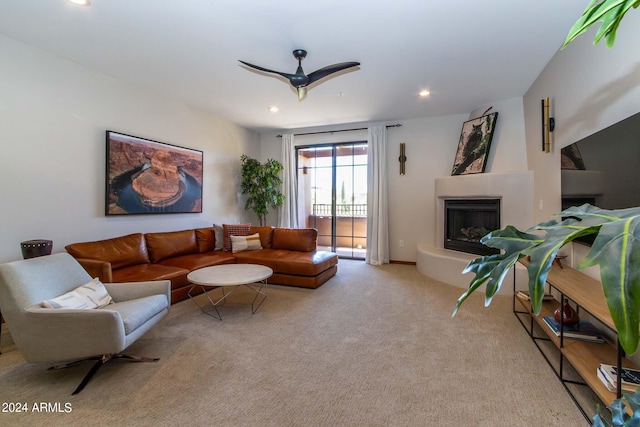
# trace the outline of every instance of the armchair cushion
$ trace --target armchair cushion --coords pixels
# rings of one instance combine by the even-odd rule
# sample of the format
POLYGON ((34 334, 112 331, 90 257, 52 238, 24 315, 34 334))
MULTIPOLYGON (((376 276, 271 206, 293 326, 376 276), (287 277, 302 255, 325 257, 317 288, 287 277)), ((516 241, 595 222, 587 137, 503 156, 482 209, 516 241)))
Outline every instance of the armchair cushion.
POLYGON ((46 300, 41 303, 42 307, 57 309, 64 308, 87 309, 100 308, 112 303, 113 301, 111 297, 104 286, 97 277, 90 281, 90 282, 60 296, 52 299, 46 300))
POLYGON ((120 314, 124 327, 125 334, 128 335, 149 320, 166 309, 168 304, 166 295, 157 294, 133 300, 125 301, 112 304, 103 308, 103 310, 115 311, 120 314))

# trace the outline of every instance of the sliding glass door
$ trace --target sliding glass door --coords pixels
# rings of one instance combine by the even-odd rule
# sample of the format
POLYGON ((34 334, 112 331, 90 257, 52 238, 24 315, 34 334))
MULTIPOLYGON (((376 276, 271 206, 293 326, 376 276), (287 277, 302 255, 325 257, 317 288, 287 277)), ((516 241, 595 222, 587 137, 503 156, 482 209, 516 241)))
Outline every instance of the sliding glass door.
POLYGON ((346 258, 364 259, 366 246, 367 196, 367 142, 354 142, 337 144, 301 147, 297 149, 299 196, 305 212, 306 226, 318 229, 318 248, 334 251, 341 257, 346 258))

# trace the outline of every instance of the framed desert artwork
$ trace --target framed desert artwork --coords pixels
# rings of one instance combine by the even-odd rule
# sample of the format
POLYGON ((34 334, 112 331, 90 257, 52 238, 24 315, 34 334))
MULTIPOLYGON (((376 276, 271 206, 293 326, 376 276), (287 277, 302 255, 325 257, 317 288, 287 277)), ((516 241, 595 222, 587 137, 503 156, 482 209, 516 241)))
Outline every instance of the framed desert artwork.
POLYGON ((105 215, 195 213, 202 213, 203 152, 106 130, 106 192, 105 215))
POLYGON ((452 170, 452 175, 459 175, 481 173, 485 171, 487 158, 497 119, 498 113, 495 112, 464 122, 460 137, 457 151, 452 170))

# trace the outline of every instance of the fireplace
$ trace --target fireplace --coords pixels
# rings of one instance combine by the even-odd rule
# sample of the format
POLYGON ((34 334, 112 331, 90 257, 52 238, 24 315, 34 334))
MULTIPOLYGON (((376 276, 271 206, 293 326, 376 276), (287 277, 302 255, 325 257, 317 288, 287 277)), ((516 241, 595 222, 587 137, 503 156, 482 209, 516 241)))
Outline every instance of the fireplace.
POLYGON ((445 200, 444 207, 445 211, 444 216, 444 247, 448 249, 480 255, 488 255, 500 253, 498 249, 490 248, 480 243, 480 239, 489 232, 500 228, 500 199, 451 199, 445 200))

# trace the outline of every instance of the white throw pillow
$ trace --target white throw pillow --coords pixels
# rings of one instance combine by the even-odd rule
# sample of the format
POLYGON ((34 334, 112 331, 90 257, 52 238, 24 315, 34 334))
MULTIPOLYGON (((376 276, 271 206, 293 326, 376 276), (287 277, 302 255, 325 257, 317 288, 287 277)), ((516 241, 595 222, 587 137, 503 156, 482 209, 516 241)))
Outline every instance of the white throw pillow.
POLYGON ((113 301, 111 297, 104 286, 97 277, 88 283, 58 297, 48 300, 42 301, 41 306, 47 308, 54 308, 89 309, 100 308, 112 303, 113 301))
POLYGON ((241 252, 239 251, 255 250, 262 249, 260 239, 259 233, 255 233, 255 234, 247 236, 230 236, 232 245, 232 253, 241 252))

